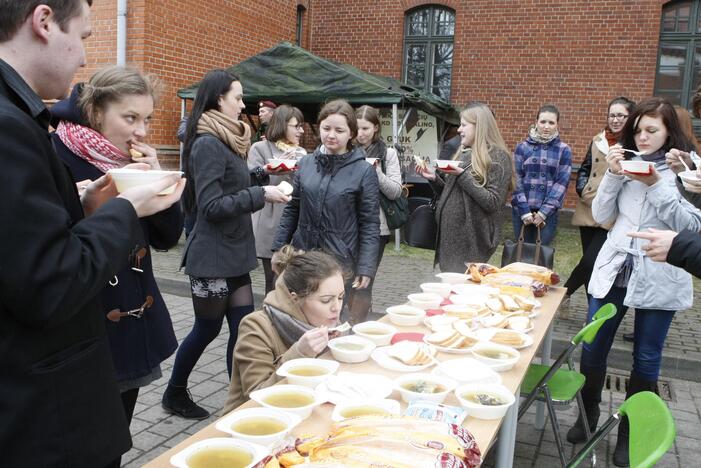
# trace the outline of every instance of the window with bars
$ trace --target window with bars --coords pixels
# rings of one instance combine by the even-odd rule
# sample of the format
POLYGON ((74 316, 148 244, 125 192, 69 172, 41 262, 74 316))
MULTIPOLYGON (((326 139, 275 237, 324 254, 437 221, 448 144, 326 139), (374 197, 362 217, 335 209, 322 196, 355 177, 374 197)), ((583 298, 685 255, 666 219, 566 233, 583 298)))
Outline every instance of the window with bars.
POLYGON ((663 8, 655 86, 655 95, 666 98, 674 104, 689 108, 695 91, 701 84, 701 0, 685 1, 670 2, 663 8))
POLYGON ((455 21, 455 14, 453 10, 440 6, 430 5, 411 10, 405 14, 403 72, 403 78, 406 83, 437 95, 447 100, 450 99, 455 21))

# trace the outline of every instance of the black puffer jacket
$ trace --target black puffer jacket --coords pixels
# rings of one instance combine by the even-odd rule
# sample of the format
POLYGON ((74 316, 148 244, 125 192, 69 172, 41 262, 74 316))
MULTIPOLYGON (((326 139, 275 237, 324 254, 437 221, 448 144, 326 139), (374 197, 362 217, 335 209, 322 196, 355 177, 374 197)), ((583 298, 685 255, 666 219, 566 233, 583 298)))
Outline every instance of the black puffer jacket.
POLYGON ((344 155, 325 155, 318 149, 311 155, 306 156, 301 160, 293 182, 294 188, 292 199, 285 207, 272 248, 276 250, 289 243, 300 249, 322 249, 334 254, 344 267, 356 275, 374 277, 379 246, 379 182, 374 168, 366 163, 364 150, 357 148, 344 155), (327 158, 333 162, 329 168, 318 167, 318 161, 327 158))

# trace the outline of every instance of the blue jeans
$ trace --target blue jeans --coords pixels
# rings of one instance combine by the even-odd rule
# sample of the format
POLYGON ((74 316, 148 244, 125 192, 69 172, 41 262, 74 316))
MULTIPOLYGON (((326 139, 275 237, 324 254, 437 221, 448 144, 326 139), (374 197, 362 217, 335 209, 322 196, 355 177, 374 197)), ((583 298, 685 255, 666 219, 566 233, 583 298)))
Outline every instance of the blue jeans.
MULTIPOLYGON (((642 378, 649 381, 657 381, 659 373, 664 342, 675 312, 656 309, 636 309, 635 313, 634 328, 633 372, 642 378)), ((592 344, 583 343, 581 363, 583 369, 605 371, 607 366, 607 357, 615 337, 616 332, 628 309, 623 303, 627 288, 612 287, 611 291, 603 299, 591 298, 588 311, 587 323, 591 322, 593 316, 602 305, 609 303, 615 304, 618 313, 601 326, 592 344)))
MULTIPOLYGON (((545 220, 545 227, 541 228, 541 241, 543 245, 550 245, 555 236, 558 222, 558 212, 556 211, 545 220)), ((521 217, 516 209, 512 209, 512 220, 514 231, 515 240, 518 240, 521 227, 523 224, 521 217)), ((537 232, 537 228, 532 224, 526 226, 524 230, 524 241, 527 243, 535 243, 537 232)))

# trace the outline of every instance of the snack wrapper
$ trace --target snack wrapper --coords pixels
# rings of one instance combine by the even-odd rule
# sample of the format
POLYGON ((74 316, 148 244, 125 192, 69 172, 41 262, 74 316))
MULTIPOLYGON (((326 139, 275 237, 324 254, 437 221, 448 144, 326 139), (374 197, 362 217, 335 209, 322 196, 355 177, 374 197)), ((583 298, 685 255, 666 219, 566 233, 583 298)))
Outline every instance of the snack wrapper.
POLYGON ((410 403, 404 413, 405 416, 427 419, 434 421, 438 421, 453 424, 460 425, 465 419, 468 413, 464 408, 445 405, 423 400, 418 400, 410 403))

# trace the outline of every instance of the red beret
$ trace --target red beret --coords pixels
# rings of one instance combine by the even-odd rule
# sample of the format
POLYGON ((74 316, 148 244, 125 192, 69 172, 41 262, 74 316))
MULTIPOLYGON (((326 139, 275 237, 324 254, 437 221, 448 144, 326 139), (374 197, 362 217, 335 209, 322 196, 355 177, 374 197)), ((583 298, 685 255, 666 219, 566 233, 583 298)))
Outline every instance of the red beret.
POLYGON ((277 105, 271 101, 267 100, 263 100, 258 103, 258 107, 261 108, 261 107, 265 107, 269 108, 274 109, 278 106, 277 105))

